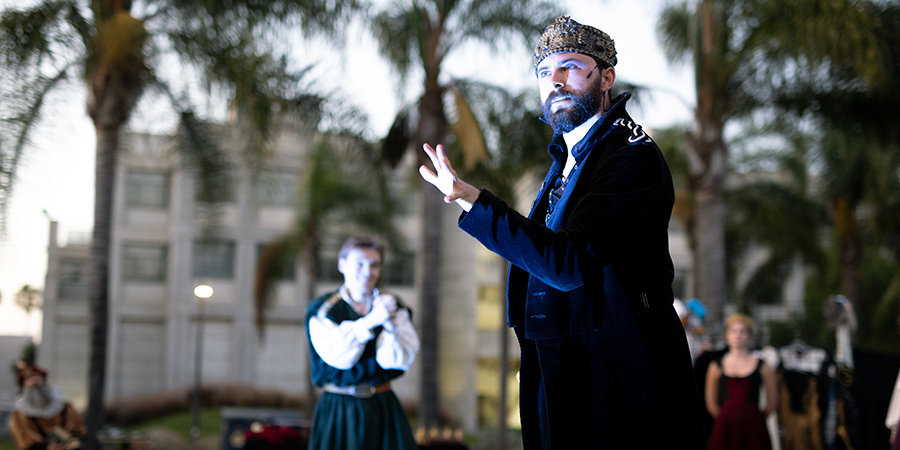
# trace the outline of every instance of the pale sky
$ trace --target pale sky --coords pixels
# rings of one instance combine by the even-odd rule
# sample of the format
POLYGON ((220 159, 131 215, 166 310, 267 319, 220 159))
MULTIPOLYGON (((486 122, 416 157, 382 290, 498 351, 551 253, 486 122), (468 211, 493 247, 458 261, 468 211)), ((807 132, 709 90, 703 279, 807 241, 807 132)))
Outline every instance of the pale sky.
MULTIPOLYGON (((27 317, 22 309, 14 305, 14 294, 26 284, 42 289, 46 270, 49 218, 60 222, 59 237, 63 246, 71 233, 89 233, 93 223, 94 129, 84 110, 84 92, 80 86, 58 94, 35 136, 27 157, 20 167, 9 215, 7 238, 0 243, 0 335, 40 335, 41 313, 36 312, 27 317)), ((661 0, 566 0, 567 11, 575 21, 600 28, 614 38, 618 54, 617 79, 660 89, 640 109, 630 106, 629 110, 635 121, 651 129, 689 121, 692 112, 685 103, 695 99, 691 67, 669 67, 657 41, 655 26, 660 11, 666 2, 661 0)), ((351 32, 345 52, 334 51, 319 44, 297 44, 294 53, 298 65, 313 64, 312 79, 322 80, 323 88, 339 88, 368 112, 375 136, 385 135, 399 106, 414 98, 421 90, 419 78, 409 77, 406 86, 397 86, 397 78, 379 57, 373 40, 359 32, 351 32)), ((538 95, 531 60, 532 43, 518 52, 493 53, 473 45, 451 55, 445 62, 444 73, 455 78, 472 78, 495 84, 508 84, 520 89, 531 89, 538 95)), ((143 105, 133 119, 131 128, 138 131, 168 132, 175 120, 162 109, 143 105)), ((0 9, 20 1, 0 0, 0 9)))

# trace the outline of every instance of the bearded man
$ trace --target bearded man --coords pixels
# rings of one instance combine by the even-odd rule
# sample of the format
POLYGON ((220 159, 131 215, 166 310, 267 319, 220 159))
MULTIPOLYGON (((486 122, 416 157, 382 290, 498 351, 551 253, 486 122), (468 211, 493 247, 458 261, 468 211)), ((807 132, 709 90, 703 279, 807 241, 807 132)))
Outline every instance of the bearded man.
POLYGON ((463 209, 458 227, 511 263, 508 282, 508 325, 514 328, 521 348, 520 409, 524 449, 705 449, 698 399, 685 334, 673 305, 673 265, 668 249, 668 226, 674 201, 672 178, 659 148, 625 110, 628 93, 612 97, 617 58, 613 40, 606 33, 563 16, 545 29, 535 50, 533 61, 542 103, 543 118, 555 131, 548 150, 553 162, 527 218, 487 190, 478 189, 458 178, 441 146, 423 146, 436 170, 420 167, 421 176, 441 190, 447 203, 456 201, 463 209))
POLYGON ((68 450, 80 448, 79 438, 85 435, 86 431, 81 418, 72 405, 66 401, 59 387, 46 384, 47 371, 19 360, 16 364, 18 372, 17 381, 21 392, 16 398, 14 404, 15 410, 11 413, 10 428, 15 444, 19 450, 68 450))

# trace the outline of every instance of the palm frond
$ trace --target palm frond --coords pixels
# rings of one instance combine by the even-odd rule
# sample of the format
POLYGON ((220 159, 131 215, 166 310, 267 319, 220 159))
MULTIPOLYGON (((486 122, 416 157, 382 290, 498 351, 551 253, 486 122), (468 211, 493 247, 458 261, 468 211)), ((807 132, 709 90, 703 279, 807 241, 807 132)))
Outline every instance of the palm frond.
POLYGON ((471 171, 475 165, 488 157, 485 141, 481 128, 473 113, 468 101, 459 89, 452 89, 456 111, 455 120, 452 124, 452 128, 458 143, 462 150, 465 170, 471 171))
MULTIPOLYGON (((463 164, 459 165, 460 170, 464 170, 464 176, 472 181, 488 187, 503 198, 514 198, 515 185, 527 172, 547 163, 546 146, 551 137, 551 129, 539 119, 540 114, 536 98, 532 92, 515 94, 503 88, 485 83, 462 80, 454 80, 453 86, 468 100, 467 104, 483 133, 484 140, 489 157, 481 159, 468 171, 463 164)), ((455 148, 453 154, 463 155, 462 148, 455 148)), ((457 137, 455 147, 460 145, 457 137)))
POLYGON ((454 10, 458 13, 449 27, 448 48, 452 48, 463 41, 470 39, 477 40, 492 49, 530 47, 546 26, 564 12, 556 3, 533 0, 473 0, 460 5, 454 10))
POLYGON ((692 18, 686 2, 682 3, 670 4, 663 10, 657 23, 657 33, 659 37, 660 43, 668 60, 672 63, 683 63, 690 57, 691 47, 690 31, 692 18))
POLYGON ((412 139, 412 131, 410 127, 410 117, 409 110, 404 108, 399 111, 392 124, 386 137, 382 140, 381 147, 381 160, 391 168, 396 168, 409 147, 412 139))
POLYGON ((65 26, 67 13, 70 13, 75 4, 67 0, 46 0, 30 8, 20 10, 14 9, 8 9, 3 11, 0 17, 0 64, 10 70, 17 72, 39 66, 48 59, 53 59, 60 50, 59 45, 72 45, 66 41, 69 36, 65 26))
POLYGON ((0 236, 4 236, 8 207, 14 188, 16 175, 20 161, 30 140, 31 135, 38 124, 48 95, 68 79, 71 67, 67 66, 50 78, 38 76, 33 80, 14 80, 7 84, 5 80, 0 80, 0 90, 4 91, 2 106, 0 106, 0 126, 4 131, 0 136, 0 236))
POLYGON ((393 5, 391 9, 376 14, 372 20, 372 30, 375 38, 379 43, 379 50, 382 56, 389 61, 400 77, 400 84, 404 83, 412 64, 415 49, 418 49, 417 37, 421 32, 420 18, 415 10, 404 10, 398 2, 393 5))

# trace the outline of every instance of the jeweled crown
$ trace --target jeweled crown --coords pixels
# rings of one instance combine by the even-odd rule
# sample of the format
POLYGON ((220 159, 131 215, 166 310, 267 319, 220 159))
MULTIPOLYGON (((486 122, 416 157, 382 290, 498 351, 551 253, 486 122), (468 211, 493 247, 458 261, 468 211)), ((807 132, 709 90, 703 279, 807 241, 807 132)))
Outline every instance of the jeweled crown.
POLYGON ((583 54, 604 62, 614 67, 617 62, 616 52, 613 39, 607 34, 596 28, 587 25, 583 25, 573 20, 568 16, 560 16, 556 21, 545 29, 534 52, 534 64, 535 70, 543 59, 552 54, 566 52, 574 52, 583 54))

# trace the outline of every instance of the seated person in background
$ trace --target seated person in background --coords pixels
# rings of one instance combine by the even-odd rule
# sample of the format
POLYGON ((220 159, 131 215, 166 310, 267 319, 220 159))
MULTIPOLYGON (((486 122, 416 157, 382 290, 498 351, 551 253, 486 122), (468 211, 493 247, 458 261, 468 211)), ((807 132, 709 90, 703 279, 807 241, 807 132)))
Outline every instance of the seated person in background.
POLYGON ((419 341, 411 320, 411 311, 393 295, 380 293, 375 286, 378 280, 384 251, 382 245, 372 239, 361 237, 347 240, 339 253, 338 268, 344 277, 344 283, 337 292, 328 293, 313 300, 307 310, 306 318, 310 350, 312 381, 325 391, 318 401, 313 418, 308 449, 313 450, 411 450, 418 449, 409 424, 399 401, 391 389, 391 380, 400 376, 409 369, 419 348, 419 341))
POLYGON ((80 448, 79 438, 85 435, 86 431, 81 418, 72 405, 66 401, 59 387, 46 384, 47 372, 37 367, 18 360, 16 366, 18 373, 17 379, 20 393, 15 399, 13 411, 10 418, 10 428, 14 443, 19 450, 67 450, 80 448))

